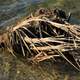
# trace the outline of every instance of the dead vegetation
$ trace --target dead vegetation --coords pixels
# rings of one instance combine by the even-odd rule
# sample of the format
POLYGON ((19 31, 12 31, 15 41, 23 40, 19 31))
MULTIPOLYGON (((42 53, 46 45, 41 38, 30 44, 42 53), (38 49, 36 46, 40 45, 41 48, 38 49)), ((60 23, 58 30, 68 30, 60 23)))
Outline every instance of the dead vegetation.
MULTIPOLYGON (((24 56, 28 60, 30 60, 34 62, 39 62, 44 60, 49 59, 51 58, 55 60, 56 57, 62 57, 78 70, 80 70, 80 67, 78 62, 75 58, 74 54, 70 54, 71 51, 74 51, 80 48, 80 26, 76 25, 73 25, 69 24, 69 20, 71 15, 67 16, 63 10, 55 9, 53 10, 41 8, 42 9, 40 9, 32 15, 32 14, 29 16, 23 21, 17 25, 7 30, 7 33, 5 33, 2 35, 0 35, 0 40, 1 46, 7 48, 15 57, 17 53, 20 55, 24 56), (5 45, 2 45, 3 44, 5 45)), ((80 54, 79 52, 78 55, 80 54)))

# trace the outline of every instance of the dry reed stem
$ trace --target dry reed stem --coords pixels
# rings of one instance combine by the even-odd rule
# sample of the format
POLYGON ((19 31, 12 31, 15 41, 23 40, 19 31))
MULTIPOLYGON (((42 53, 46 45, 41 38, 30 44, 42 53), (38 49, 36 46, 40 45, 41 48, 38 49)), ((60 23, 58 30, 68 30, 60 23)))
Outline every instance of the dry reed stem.
MULTIPOLYGON (((9 45, 7 45, 7 49, 14 55, 13 45, 17 43, 18 42, 20 42, 20 48, 21 46, 23 56, 25 56, 26 55, 25 50, 23 45, 25 45, 25 46, 30 54, 32 55, 31 49, 32 50, 36 52, 36 54, 32 59, 33 61, 37 61, 39 62, 47 59, 54 58, 56 56, 61 56, 73 66, 74 66, 78 71, 80 67, 78 63, 75 61, 78 66, 77 68, 69 59, 68 61, 68 59, 62 52, 68 51, 80 48, 80 30, 79 26, 75 25, 70 25, 69 23, 65 24, 62 24, 54 22, 47 18, 43 15, 41 15, 36 17, 32 16, 31 18, 25 20, 12 28, 8 30, 8 34, 3 35, 0 36, 0 43, 3 42, 7 44, 9 43, 9 45), (63 35, 59 35, 58 33, 60 32, 57 33, 55 29, 53 31, 54 34, 55 32, 56 36, 53 36, 51 35, 47 32, 43 30, 44 31, 41 31, 40 22, 44 22, 49 24, 52 25, 48 27, 52 28, 50 29, 55 28, 62 30, 72 36, 66 38, 63 33, 63 35), (39 23, 38 24, 39 31, 40 37, 41 38, 37 38, 35 34, 34 34, 28 29, 29 25, 34 26, 30 24, 33 22, 39 23), (32 38, 28 37, 28 35, 21 29, 24 29, 30 33, 32 35, 36 37, 34 38, 32 38), (42 32, 43 32, 48 35, 52 37, 43 38, 42 32), (47 51, 51 51, 54 52, 50 55, 47 55, 49 54, 45 52, 47 51), (14 40, 13 34, 15 31, 16 35, 15 38, 18 40, 14 40), (58 45, 51 44, 49 43, 58 43, 58 45), (43 43, 44 43, 48 46, 43 46, 42 42, 43 43), (37 43, 41 45, 36 46, 35 44, 37 43), (56 51, 58 54, 59 55, 54 54, 56 51), (30 46, 28 46, 27 42, 28 44, 29 42, 30 46), (7 36, 7 41, 6 39, 7 36), (32 44, 32 47, 30 47, 31 46, 32 44), (4 36, 6 35, 6 37, 4 36)), ((37 25, 36 23, 35 25, 37 25)))

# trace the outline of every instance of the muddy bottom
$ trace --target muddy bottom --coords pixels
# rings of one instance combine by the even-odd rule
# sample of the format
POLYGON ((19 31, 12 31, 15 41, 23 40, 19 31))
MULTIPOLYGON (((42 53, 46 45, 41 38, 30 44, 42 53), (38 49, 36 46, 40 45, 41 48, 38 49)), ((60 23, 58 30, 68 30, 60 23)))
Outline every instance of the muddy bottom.
POLYGON ((18 58, 16 58, 13 56, 8 52, 4 50, 2 50, 4 51, 0 50, 0 80, 80 80, 80 72, 79 72, 64 60, 65 61, 62 61, 59 59, 55 61, 51 60, 47 60, 39 63, 40 64, 29 64, 29 62, 23 60, 18 58))

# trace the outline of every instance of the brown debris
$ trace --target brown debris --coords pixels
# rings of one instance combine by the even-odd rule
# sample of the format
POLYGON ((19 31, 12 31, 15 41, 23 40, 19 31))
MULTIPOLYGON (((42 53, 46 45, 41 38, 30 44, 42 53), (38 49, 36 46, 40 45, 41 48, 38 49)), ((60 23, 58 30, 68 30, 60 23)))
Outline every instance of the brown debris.
POLYGON ((58 9, 54 9, 54 10, 42 8, 40 9, 36 12, 35 13, 35 14, 30 16, 25 20, 15 26, 10 29, 8 29, 8 33, 6 33, 0 36, 0 43, 4 43, 5 44, 6 42, 6 46, 9 51, 14 55, 15 54, 16 56, 17 52, 19 55, 23 55, 24 57, 29 58, 34 62, 38 62, 48 59, 53 58, 58 56, 62 56, 67 61, 78 70, 79 70, 80 67, 74 56, 74 54, 68 54, 71 55, 73 59, 76 64, 75 64, 71 61, 69 57, 65 56, 65 52, 74 51, 75 49, 79 49, 80 47, 80 29, 78 25, 70 25, 72 24, 68 23, 67 18, 68 18, 65 12, 65 11, 58 9))

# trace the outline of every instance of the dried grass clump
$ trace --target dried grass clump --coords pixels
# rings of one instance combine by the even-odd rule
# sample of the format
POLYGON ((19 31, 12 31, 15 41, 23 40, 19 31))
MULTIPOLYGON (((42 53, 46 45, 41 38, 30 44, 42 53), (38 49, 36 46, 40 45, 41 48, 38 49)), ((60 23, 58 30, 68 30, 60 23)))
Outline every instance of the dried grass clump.
POLYGON ((22 55, 28 59, 33 61, 34 62, 38 62, 48 59, 53 58, 55 61, 55 58, 60 56, 62 57, 77 69, 79 70, 80 68, 79 64, 75 59, 75 58, 74 54, 71 54, 68 52, 73 51, 74 51, 80 48, 80 26, 76 25, 72 25, 67 22, 67 18, 64 18, 60 16, 62 15, 58 15, 54 13, 54 11, 47 9, 42 9, 38 10, 34 15, 30 14, 32 15, 28 17, 24 21, 15 26, 10 29, 8 29, 7 33, 8 34, 4 33, 6 36, 6 38, 2 39, 3 35, 0 36, 0 42, 5 44, 5 47, 15 56, 17 52, 20 55, 22 55), (67 56, 68 55, 70 56, 67 56))

